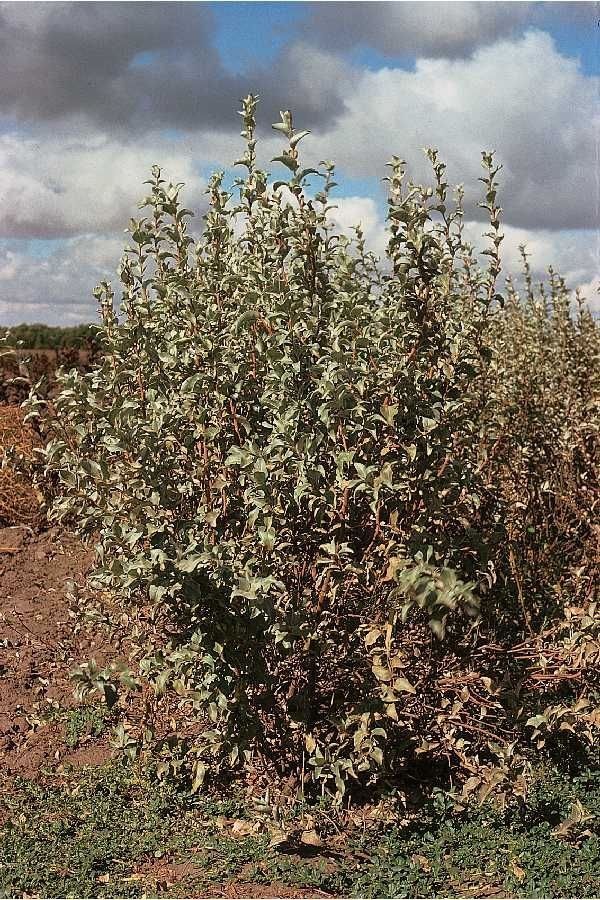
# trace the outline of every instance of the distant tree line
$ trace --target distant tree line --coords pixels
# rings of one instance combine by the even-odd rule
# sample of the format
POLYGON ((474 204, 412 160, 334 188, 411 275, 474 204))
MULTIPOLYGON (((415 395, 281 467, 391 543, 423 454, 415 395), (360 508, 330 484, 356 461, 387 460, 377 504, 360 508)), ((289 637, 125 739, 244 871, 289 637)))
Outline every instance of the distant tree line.
POLYGON ((93 349, 97 344, 97 328, 93 325, 87 324, 65 327, 48 325, 40 323, 22 324, 10 328, 9 344, 16 346, 20 341, 25 349, 53 349, 57 350, 62 348, 93 349))

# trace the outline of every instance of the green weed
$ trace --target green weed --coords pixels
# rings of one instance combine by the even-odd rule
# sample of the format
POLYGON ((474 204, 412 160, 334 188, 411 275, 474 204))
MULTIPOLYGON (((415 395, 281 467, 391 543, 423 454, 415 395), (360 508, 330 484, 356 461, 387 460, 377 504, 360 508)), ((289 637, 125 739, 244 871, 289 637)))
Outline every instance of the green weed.
POLYGON ((136 771, 113 763, 105 768, 63 778, 59 784, 44 786, 23 781, 5 785, 4 812, 5 822, 0 833, 0 892, 4 897, 26 894, 61 897, 199 896, 211 885, 229 881, 301 886, 345 896, 379 897, 460 896, 467 890, 481 897, 499 890, 518 897, 595 897, 600 877, 600 843, 596 829, 600 806, 600 772, 587 770, 571 780, 555 771, 539 774, 526 801, 513 801, 502 811, 488 803, 453 814, 451 802, 440 803, 440 797, 429 799, 414 822, 389 826, 366 836, 354 828, 330 851, 325 840, 322 848, 271 847, 269 833, 234 835, 231 828, 223 826, 237 816, 246 825, 240 798, 191 798, 139 775, 136 771))
POLYGON ((65 743, 71 748, 77 748, 85 737, 97 737, 102 734, 106 727, 109 712, 106 708, 94 706, 84 706, 67 711, 65 718, 65 743))

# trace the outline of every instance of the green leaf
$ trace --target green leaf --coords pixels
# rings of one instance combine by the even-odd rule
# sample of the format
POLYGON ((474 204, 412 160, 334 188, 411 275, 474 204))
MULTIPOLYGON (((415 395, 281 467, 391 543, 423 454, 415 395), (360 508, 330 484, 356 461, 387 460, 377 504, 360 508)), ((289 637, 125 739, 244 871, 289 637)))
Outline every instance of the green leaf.
POLYGON ((441 640, 445 637, 446 630, 444 621, 436 618, 431 618, 428 623, 431 630, 436 637, 441 640))
POLYGON ((298 170, 298 161, 292 157, 287 154, 283 154, 272 158, 271 162, 280 162, 294 173, 298 170))
POLYGON ((305 137, 309 135, 311 132, 307 130, 303 130, 305 131, 300 131, 295 133, 290 140, 290 147, 295 148, 298 143, 305 137))
POLYGON ((370 751, 369 756, 376 762, 378 766, 383 766, 383 752, 380 748, 376 747, 370 751))
POLYGON ((188 557, 178 561, 176 565, 178 570, 187 573, 193 573, 202 563, 203 559, 201 554, 193 554, 188 557))
POLYGON ((197 762, 194 767, 194 776, 190 791, 193 794, 197 792, 202 786, 206 778, 207 768, 203 762, 197 762))

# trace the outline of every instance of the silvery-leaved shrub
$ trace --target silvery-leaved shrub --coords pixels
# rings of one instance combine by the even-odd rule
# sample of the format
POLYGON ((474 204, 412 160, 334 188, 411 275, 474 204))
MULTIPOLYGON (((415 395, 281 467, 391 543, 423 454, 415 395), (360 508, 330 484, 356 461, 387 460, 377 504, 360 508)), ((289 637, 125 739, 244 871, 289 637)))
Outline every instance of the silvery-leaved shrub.
POLYGON ((115 312, 110 284, 98 287, 104 357, 88 374, 65 373, 55 405, 54 436, 45 449, 45 474, 57 488, 53 515, 97 539, 97 565, 91 584, 111 597, 126 630, 131 662, 119 686, 140 695, 141 720, 124 717, 116 741, 130 756, 145 754, 161 775, 184 776, 197 789, 208 776, 245 768, 294 781, 303 792, 328 791, 341 798, 350 787, 400 769, 416 753, 461 762, 483 728, 458 719, 442 681, 451 660, 468 659, 506 537, 502 506, 481 463, 482 424, 491 419, 486 384, 502 299, 496 293, 501 236, 493 157, 483 153, 483 207, 489 216, 487 263, 483 268, 463 235, 462 190, 451 196, 437 152, 430 151, 432 186, 410 183, 399 157, 389 163, 387 259, 380 265, 367 249, 361 232, 342 235, 330 223, 333 164, 304 169, 298 147, 309 132, 297 131, 287 110, 275 126, 285 146, 277 160, 288 175, 275 183, 256 165, 255 96, 243 100, 244 174, 228 189, 223 172, 211 178, 201 238, 191 238, 180 185, 167 184, 154 166, 142 218, 130 221, 130 241, 121 263, 122 305, 115 312))

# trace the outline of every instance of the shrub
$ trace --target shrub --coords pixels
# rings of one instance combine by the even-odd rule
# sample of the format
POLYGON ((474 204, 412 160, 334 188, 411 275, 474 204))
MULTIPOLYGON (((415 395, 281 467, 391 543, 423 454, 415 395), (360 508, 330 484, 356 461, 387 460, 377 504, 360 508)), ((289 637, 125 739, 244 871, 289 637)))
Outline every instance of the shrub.
POLYGON ((562 278, 550 268, 549 291, 534 288, 525 250, 522 246, 526 292, 522 299, 509 278, 505 315, 495 318, 493 341, 496 351, 484 385, 495 401, 487 406, 483 424, 486 429, 484 463, 486 481, 501 491, 507 510, 508 565, 517 591, 528 629, 536 628, 563 606, 568 594, 592 601, 598 574, 598 517, 594 510, 594 499, 598 496, 600 456, 598 402, 600 392, 599 339, 598 327, 579 295, 572 315, 571 296, 562 278), (572 584, 573 579, 583 582, 578 587, 572 584))
MULTIPOLYGON (((53 515, 98 538, 94 585, 116 597, 131 640, 131 672, 114 676, 127 688, 142 690, 143 723, 122 723, 116 740, 128 753, 147 752, 162 775, 185 775, 197 789, 207 775, 244 767, 291 779, 301 791, 332 791, 340 800, 350 784, 372 783, 382 772, 397 772, 415 753, 472 767, 481 748, 496 748, 511 737, 516 715, 491 677, 471 664, 486 617, 517 579, 503 564, 512 498, 489 474, 491 432, 502 425, 495 412, 518 394, 514 379, 505 385, 495 348, 517 336, 497 291, 501 236, 493 156, 483 153, 484 208, 489 216, 487 268, 482 268, 462 234, 462 190, 450 200, 444 165, 431 150, 432 187, 407 182, 403 160, 390 161, 387 264, 379 266, 357 228, 353 237, 337 234, 328 216, 335 169, 330 162, 303 169, 297 147, 308 132, 295 130, 288 110, 274 127, 288 142, 278 161, 289 176, 272 184, 256 165, 255 96, 243 100, 246 175, 227 189, 223 172, 212 177, 203 235, 196 241, 188 232, 189 211, 180 204, 181 185, 168 184, 154 166, 143 218, 130 221, 131 242, 121 262, 122 309, 116 314, 110 284, 99 286, 104 357, 91 372, 62 374, 54 436, 45 449, 45 475, 59 484, 53 515)), ((33 397, 32 416, 44 405, 33 397)))
POLYGON ((69 348, 85 349, 90 350, 96 346, 96 330, 94 325, 83 325, 62 327, 36 323, 31 325, 25 324, 10 327, 10 345, 15 346, 22 346, 28 350, 36 349, 57 350, 69 348))

